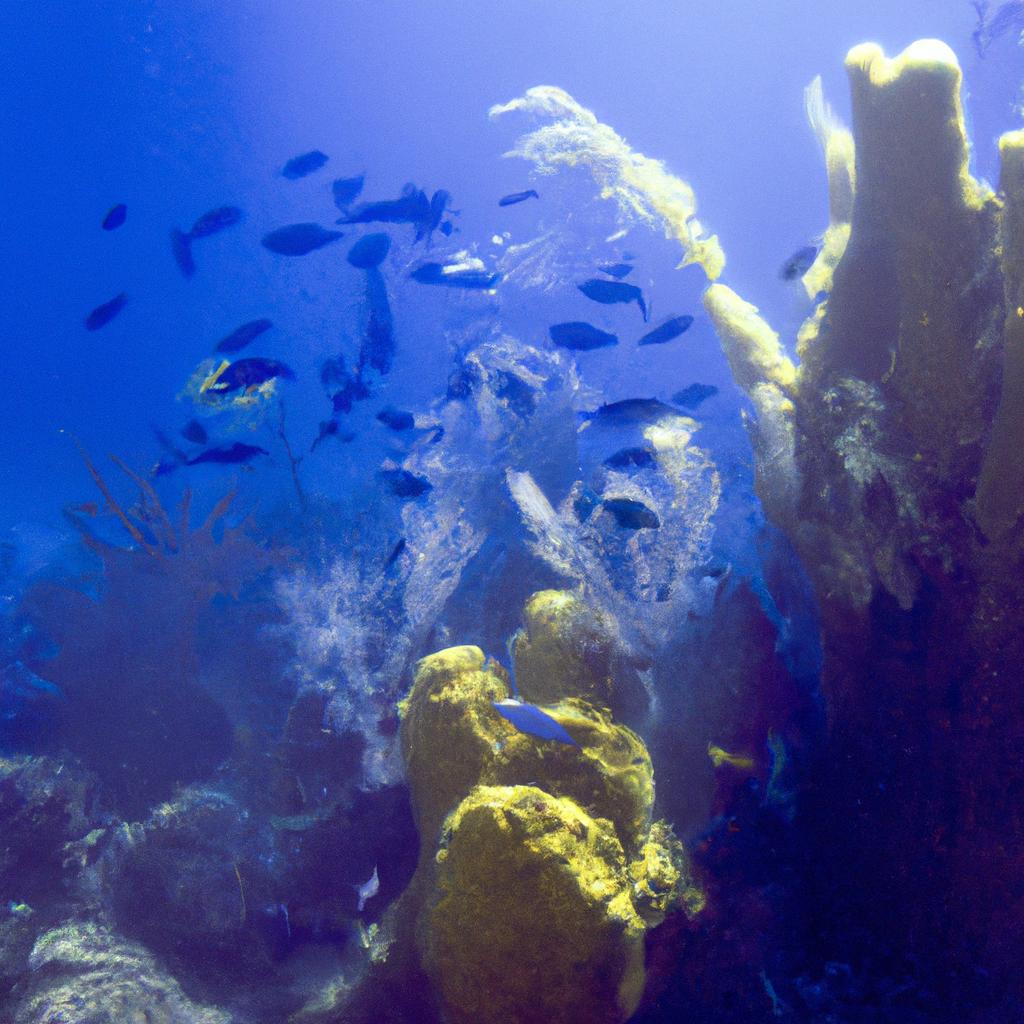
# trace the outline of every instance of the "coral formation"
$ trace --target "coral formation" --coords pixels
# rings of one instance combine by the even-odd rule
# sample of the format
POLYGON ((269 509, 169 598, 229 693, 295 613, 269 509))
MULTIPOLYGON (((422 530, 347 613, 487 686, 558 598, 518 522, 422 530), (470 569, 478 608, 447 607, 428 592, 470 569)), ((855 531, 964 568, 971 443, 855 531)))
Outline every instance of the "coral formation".
POLYGON ((842 892, 839 902, 874 922, 872 934, 937 936, 954 962, 977 965, 997 985, 1019 978, 1021 896, 1024 859, 1005 839, 1024 830, 1016 749, 1024 728, 1016 686, 1024 645, 1019 625, 1020 578, 1024 567, 1024 403, 1024 264, 1024 133, 1002 137, 1000 195, 970 176, 957 59, 943 43, 924 39, 890 61, 874 44, 854 47, 847 59, 853 104, 852 148, 840 127, 819 115, 815 123, 829 158, 832 233, 804 284, 829 293, 800 332, 796 367, 757 310, 721 283, 710 286, 705 299, 736 380, 754 404, 751 433, 757 460, 757 489, 769 517, 787 533, 807 569, 820 602, 824 643, 823 681, 831 728, 829 758, 818 780, 817 814, 825 837, 847 850, 842 874, 821 882, 842 892))
POLYGON ((691 877, 684 850, 664 823, 651 823, 653 772, 645 746, 632 730, 615 723, 604 705, 614 698, 608 661, 586 662, 580 642, 585 634, 602 649, 601 621, 573 595, 550 591, 534 595, 527 604, 528 631, 515 644, 516 669, 546 701, 544 710, 568 731, 578 745, 549 742, 514 728, 492 706, 509 695, 508 674, 475 647, 450 648, 421 661, 410 695, 402 702, 402 742, 421 842, 420 868, 412 889, 422 961, 452 1021, 623 1021, 635 1010, 644 989, 644 934, 673 911, 695 915, 704 899, 691 877), (578 694, 595 695, 597 707, 578 694))

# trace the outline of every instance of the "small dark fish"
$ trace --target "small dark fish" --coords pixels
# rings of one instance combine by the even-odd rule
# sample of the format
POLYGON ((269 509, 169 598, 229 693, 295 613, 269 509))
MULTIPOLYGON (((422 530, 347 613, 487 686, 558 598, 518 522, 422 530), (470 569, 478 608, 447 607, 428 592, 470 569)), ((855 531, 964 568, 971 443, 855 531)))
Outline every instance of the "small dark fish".
POLYGON ((654 511, 641 502, 632 499, 622 498, 605 499, 602 503, 603 507, 611 513, 620 527, 633 530, 647 528, 660 529, 660 520, 654 511))
POLYGON ((369 312, 366 328, 360 348, 357 375, 361 377, 364 368, 368 366, 382 375, 389 373, 394 358, 395 350, 394 325, 384 280, 379 270, 374 267, 365 271, 366 297, 369 312))
POLYGON ((350 413, 354 402, 370 397, 370 392, 366 385, 356 378, 352 378, 340 389, 331 395, 333 413, 350 413))
POLYGON ((553 343, 558 346, 579 351, 587 351, 599 348, 614 346, 618 344, 618 336, 601 330, 585 322, 573 321, 553 325, 549 327, 549 334, 553 343))
POLYGON ((347 256, 348 262, 354 267, 361 269, 368 269, 378 267, 388 254, 392 242, 386 233, 374 233, 366 235, 357 241, 351 248, 347 256))
POLYGON ((451 198, 450 194, 447 190, 441 189, 435 191, 430 200, 428 218, 417 225, 415 241, 421 240, 425 235, 428 239, 428 243, 433 231, 438 229, 451 198))
POLYGON ((437 444, 445 435, 445 429, 442 425, 438 425, 429 439, 427 444, 437 444))
POLYGON ((695 319, 689 315, 683 315, 671 318, 656 328, 642 336, 638 342, 638 346, 661 344, 667 343, 687 331, 695 319))
POLYGON ((413 414, 406 411, 396 409, 388 405, 377 414, 376 419, 392 430, 398 432, 415 428, 415 423, 413 414))
POLYGON ((384 566, 385 569, 390 568, 396 561, 406 548, 407 544, 405 538, 401 538, 395 545, 388 557, 384 566))
POLYGON ((646 468, 655 464, 654 452, 650 449, 645 447, 629 447, 620 450, 603 460, 603 464, 608 467, 617 469, 636 468, 646 468))
POLYGON ((694 383, 672 396, 672 402, 684 409, 695 409, 704 401, 717 395, 719 390, 716 386, 699 383, 694 383))
POLYGON ((277 254, 289 256, 303 256, 343 237, 343 233, 326 229, 315 223, 297 223, 274 230, 263 237, 262 246, 277 254))
POLYGON ((577 498, 573 501, 573 507, 577 517, 580 522, 586 522, 595 509, 600 505, 600 498, 590 487, 584 487, 577 498))
POLYGON ((634 269, 633 265, 623 262, 598 267, 599 271, 617 279, 621 279, 629 275, 634 269))
POLYGON ((612 425, 623 425, 640 422, 653 423, 668 416, 681 416, 679 410, 655 398, 633 398, 605 404, 593 411, 580 414, 581 419, 612 425))
POLYGON ((247 346, 257 337, 272 327, 273 323, 268 319, 258 319, 243 324, 221 340, 215 347, 215 352, 230 353, 239 351, 247 346))
POLYGON ((185 278, 191 278, 194 274, 196 269, 191 250, 191 237, 174 227, 170 234, 172 254, 179 269, 185 278))
POLYGON ((290 180, 296 180, 316 171, 323 167, 329 159, 327 155, 318 150, 313 150, 290 159, 284 166, 281 172, 282 176, 290 180))
POLYGON ((224 395, 237 390, 254 388, 274 378, 294 379, 295 375, 287 365, 277 360, 258 357, 251 357, 238 360, 228 366, 207 389, 224 395))
POLYGON ((430 201, 425 192, 408 183, 403 190, 402 196, 396 200, 389 200, 362 204, 337 222, 344 224, 381 222, 388 223, 409 223, 418 225, 429 222, 431 215, 430 201))
POLYGON ((585 296, 593 301, 603 304, 611 304, 636 302, 640 309, 644 320, 647 321, 647 308, 640 288, 623 282, 592 278, 577 286, 585 296))
POLYGON ((126 303, 127 299, 126 293, 122 292, 107 302, 95 308, 89 313, 84 322, 86 330, 95 331, 106 325, 118 315, 126 303))
POLYGON ((333 201, 340 212, 346 213, 349 206, 362 191, 364 183, 364 174, 348 178, 336 179, 332 185, 333 201))
POLYGON ((791 281, 803 276, 815 261, 819 249, 815 246, 805 246, 796 251, 780 268, 780 276, 783 280, 791 281))
POLYGON ((243 212, 240 208, 232 206, 223 206, 209 211, 198 218, 190 230, 189 234, 193 240, 210 236, 240 222, 243 216, 243 212))
POLYGON ((103 220, 101 226, 104 231, 113 231, 125 223, 127 210, 125 203, 119 203, 110 208, 103 220))
POLYGON ((181 434, 185 439, 191 443, 199 445, 205 445, 208 440, 207 430, 196 419, 192 419, 181 429, 181 434))
POLYGON ((392 493, 401 498, 416 498, 432 490, 432 484, 426 479, 403 469, 383 470, 381 476, 389 483, 392 493))
POLYGON ((188 460, 187 465, 193 465, 205 463, 224 464, 237 464, 246 462, 260 455, 269 455, 267 451, 260 447, 239 442, 234 442, 231 444, 210 448, 193 458, 188 460))
POLYGON ((350 442, 355 439, 355 434, 350 432, 341 432, 339 423, 335 418, 319 423, 319 432, 317 437, 313 442, 310 448, 311 454, 328 436, 335 436, 340 441, 344 443, 350 442))
POLYGON ((501 208, 517 204, 525 201, 531 198, 540 199, 539 195, 536 190, 531 189, 523 191, 509 194, 499 199, 498 204, 501 208))
POLYGON ((509 698, 499 701, 491 701, 496 710, 520 732, 540 739, 560 742, 576 747, 580 746, 556 719, 535 705, 509 698))
POLYGON ((439 225, 439 230, 444 236, 449 237, 452 235, 454 229, 451 221, 445 221, 439 225))
POLYGON ((469 268, 453 269, 458 265, 448 265, 430 262, 421 265, 408 276, 420 283, 475 290, 488 290, 494 288, 502 278, 499 273, 469 268))

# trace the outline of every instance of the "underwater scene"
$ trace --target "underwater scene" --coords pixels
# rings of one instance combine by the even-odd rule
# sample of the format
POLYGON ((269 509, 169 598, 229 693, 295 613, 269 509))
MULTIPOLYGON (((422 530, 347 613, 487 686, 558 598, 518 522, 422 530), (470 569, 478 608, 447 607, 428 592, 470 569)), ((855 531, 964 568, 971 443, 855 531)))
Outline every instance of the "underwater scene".
POLYGON ((0 438, 0 1024, 1024 1024, 1024 0, 734 0, 730 3, 419 0, 6 0, 0 7, 5 379, 0 438))

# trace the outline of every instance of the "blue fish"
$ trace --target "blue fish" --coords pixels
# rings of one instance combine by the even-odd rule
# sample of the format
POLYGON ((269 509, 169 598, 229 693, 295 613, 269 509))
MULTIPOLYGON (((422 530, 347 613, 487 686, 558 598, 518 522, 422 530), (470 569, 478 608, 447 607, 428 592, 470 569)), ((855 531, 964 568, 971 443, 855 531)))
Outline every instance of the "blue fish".
POLYGON ((438 229, 451 198, 450 193, 446 190, 441 189, 435 191, 430 200, 429 209, 429 215, 426 220, 418 224, 414 241, 419 241, 426 235, 428 242, 434 230, 438 229))
POLYGON ((555 741, 577 747, 581 747, 556 719, 535 705, 510 698, 491 702, 498 712, 520 732, 544 740, 555 741))
POLYGON ((262 246, 277 254, 291 256, 303 256, 343 237, 343 233, 325 229, 318 224, 306 222, 289 225, 272 231, 263 237, 262 246))
POLYGON ((352 266, 361 269, 369 269, 378 267, 388 254, 392 242, 386 233, 375 233, 366 235, 355 243, 348 252, 347 259, 352 266))
POLYGON ((223 464, 237 464, 246 462, 259 455, 269 455, 267 451, 260 447, 239 442, 234 442, 230 445, 219 446, 208 449, 191 459, 187 460, 187 465, 195 465, 204 463, 223 464))
POLYGON ((602 460, 604 465, 615 469, 638 468, 646 468, 655 464, 655 457, 653 452, 650 448, 642 447, 627 447, 602 460))
POLYGON ((172 254, 181 273, 187 279, 193 276, 196 269, 191 250, 191 236, 174 227, 170 234, 172 254))
POLYGON ((716 386, 698 383, 694 383, 672 396, 672 401, 683 409, 695 409, 704 401, 717 395, 719 390, 716 386))
POLYGON ((403 469, 382 470, 381 476, 386 480, 393 494, 401 498, 416 498, 426 493, 432 489, 432 484, 426 479, 403 469))
POLYGON ((350 442, 355 439, 355 434, 350 432, 341 432, 339 423, 335 418, 319 423, 319 432, 317 437, 313 442, 310 448, 311 454, 328 436, 335 436, 340 441, 344 443, 350 442))
POLYGON ((243 216, 243 212, 240 208, 232 206, 223 206, 209 211, 197 219, 189 233, 190 237, 194 240, 212 235, 240 222, 243 216))
POLYGON ((389 373, 394 358, 395 346, 393 321, 385 283, 379 269, 371 268, 365 271, 366 281, 366 296, 369 313, 365 330, 360 348, 357 375, 361 377, 364 369, 368 366, 382 375, 389 373))
POLYGON ((787 259, 780 269, 780 276, 783 280, 791 281, 803 276, 815 261, 818 253, 818 248, 814 246, 805 246, 796 251, 792 256, 787 259))
POLYGON ((669 416, 680 416, 679 410, 656 398, 630 398, 602 405, 598 409, 580 414, 580 419, 610 426, 623 426, 635 423, 654 423, 669 416))
POLYGON ((332 191, 334 202, 340 212, 346 213, 350 205, 361 192, 364 184, 364 174, 348 178, 336 179, 332 185, 332 191))
POLYGON ((289 159, 280 173, 289 180, 296 180, 316 171, 323 167, 329 159, 327 155, 318 150, 314 150, 289 159))
POLYGON ((619 263, 597 267, 599 271, 617 279, 621 279, 629 275, 634 268, 631 264, 619 262, 619 263))
POLYGON ((451 269, 452 265, 430 262, 422 264, 408 276, 419 283, 475 290, 489 290, 495 287, 501 279, 500 273, 470 268, 458 269, 451 269))
POLYGON ((407 223, 418 225, 429 223, 431 216, 431 202, 424 191, 410 183, 405 186, 400 199, 364 203, 337 221, 342 224, 382 222, 387 223, 407 223))
POLYGON ((660 528, 660 521, 656 513, 641 502, 632 499, 622 498, 605 499, 602 503, 603 507, 613 515, 618 525, 623 528, 634 530, 646 528, 656 529, 660 528))
POLYGON ((585 322, 577 321, 554 324, 549 327, 549 336, 555 345, 572 350, 583 351, 588 351, 599 348, 614 346, 618 344, 618 336, 601 330, 585 322))
POLYGON ((219 341, 215 348, 215 352, 226 353, 231 353, 239 351, 248 345, 257 337, 272 327, 273 323, 268 319, 262 318, 245 323, 219 341))
POLYGON ((667 343, 687 331, 694 321, 693 317, 688 314, 671 318, 656 328, 642 336, 637 344, 641 346, 667 343))
POLYGON ((354 402, 368 398, 370 394, 369 388, 357 378, 350 378, 343 386, 331 395, 333 413, 350 413, 354 402))
POLYGON ((530 189, 523 191, 509 194, 504 196, 498 200, 499 207, 505 207, 517 204, 532 198, 540 199, 537 190, 530 189))
POLYGON ((647 308, 640 288, 620 281, 611 281, 603 279, 592 278, 577 286, 585 296, 593 301, 603 304, 611 304, 637 302, 644 320, 647 321, 647 308))
POLYGON ((227 367, 207 389, 224 395, 237 390, 254 388, 274 378, 294 379, 296 374, 285 364, 277 360, 257 357, 239 359, 227 367))
POLYGON ((192 418, 181 430, 181 436, 191 443, 199 445, 205 445, 208 440, 207 432, 200 422, 192 418))
POLYGON ((392 430, 398 432, 413 429, 415 425, 414 417, 411 413, 388 406, 383 409, 377 414, 376 419, 392 430))
POLYGON ((126 293, 122 292, 107 302, 102 304, 91 311, 84 320, 86 331, 96 331, 106 325, 118 315, 126 303, 127 299, 126 293))
POLYGON ((113 231, 125 223, 127 209, 125 203, 118 203, 109 209, 103 220, 101 226, 104 231, 113 231))

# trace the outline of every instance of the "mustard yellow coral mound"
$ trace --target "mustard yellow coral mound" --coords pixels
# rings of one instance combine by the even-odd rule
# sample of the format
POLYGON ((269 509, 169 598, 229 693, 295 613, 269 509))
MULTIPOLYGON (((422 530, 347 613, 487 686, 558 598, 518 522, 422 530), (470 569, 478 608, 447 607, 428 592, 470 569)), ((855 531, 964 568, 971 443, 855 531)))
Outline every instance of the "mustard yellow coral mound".
POLYGON ((624 853, 608 822, 593 819, 570 800, 555 798, 535 786, 478 787, 462 802, 447 824, 445 843, 438 855, 436 896, 422 918, 425 965, 437 983, 451 1024, 560 1024, 587 1020, 588 1024, 620 1024, 635 1010, 643 988, 644 922, 634 907, 624 853))

